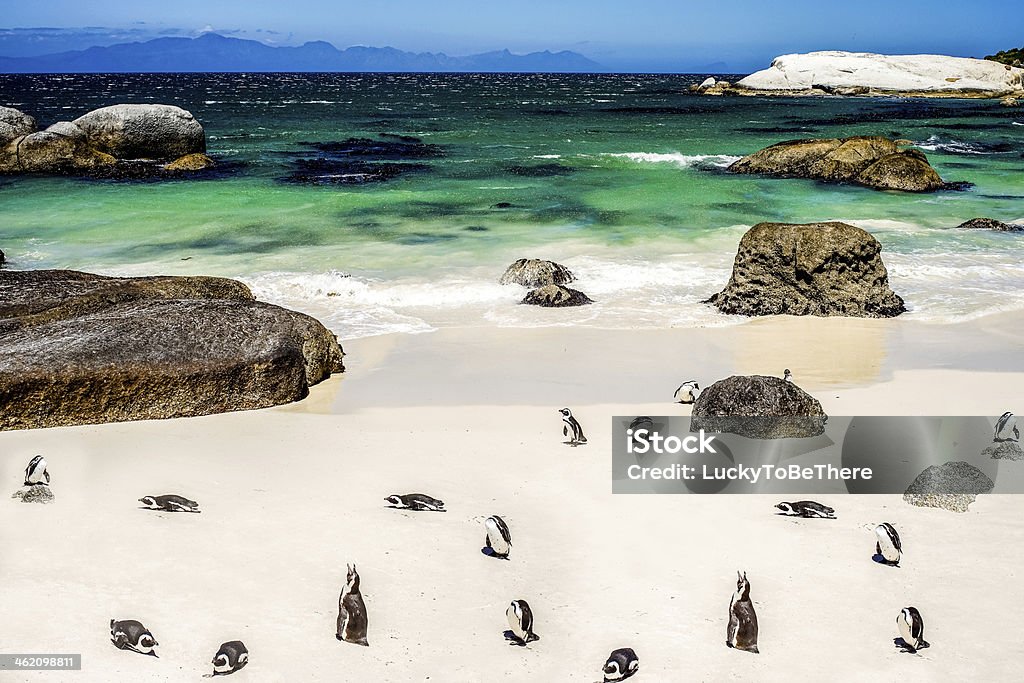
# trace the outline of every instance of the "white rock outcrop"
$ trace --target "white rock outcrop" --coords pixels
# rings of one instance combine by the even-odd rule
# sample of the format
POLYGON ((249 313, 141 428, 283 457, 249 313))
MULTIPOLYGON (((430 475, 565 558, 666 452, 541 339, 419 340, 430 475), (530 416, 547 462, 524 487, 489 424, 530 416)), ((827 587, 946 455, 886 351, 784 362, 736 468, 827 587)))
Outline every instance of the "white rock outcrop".
POLYGON ((803 54, 792 54, 775 57, 770 67, 745 77, 735 85, 739 88, 770 91, 777 90, 796 91, 816 89, 825 91, 864 88, 874 91, 953 93, 1008 93, 1024 90, 1024 70, 988 60, 937 55, 886 55, 837 51, 820 51, 803 54))

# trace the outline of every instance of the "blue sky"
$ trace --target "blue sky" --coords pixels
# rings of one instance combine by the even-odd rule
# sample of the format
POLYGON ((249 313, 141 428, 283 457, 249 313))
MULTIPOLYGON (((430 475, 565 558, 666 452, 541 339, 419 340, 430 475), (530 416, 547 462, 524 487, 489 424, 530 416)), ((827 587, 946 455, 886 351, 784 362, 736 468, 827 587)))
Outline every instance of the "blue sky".
POLYGON ((362 0, 358 2, 319 0, 260 2, 253 0, 175 0, 157 3, 135 0, 11 2, 0 18, 0 56, 19 56, 170 35, 197 35, 202 29, 286 46, 310 40, 326 40, 341 48, 358 44, 460 55, 505 48, 518 52, 567 49, 578 51, 612 69, 685 71, 723 62, 736 72, 763 68, 777 54, 823 49, 839 49, 897 53, 928 52, 977 57, 1024 42, 1024 15, 1015 2, 991 0, 956 3, 928 0, 865 0, 839 3, 828 0, 720 0, 716 2, 649 0, 618 2, 595 0, 441 0, 362 0))

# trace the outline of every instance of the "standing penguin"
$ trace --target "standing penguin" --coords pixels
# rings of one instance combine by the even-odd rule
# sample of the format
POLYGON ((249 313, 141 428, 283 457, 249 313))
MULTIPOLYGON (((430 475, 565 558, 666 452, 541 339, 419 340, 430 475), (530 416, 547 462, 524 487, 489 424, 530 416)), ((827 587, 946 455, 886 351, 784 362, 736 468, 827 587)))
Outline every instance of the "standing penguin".
POLYGON ((793 382, 792 375, 792 373, 790 369, 786 368, 785 370, 784 368, 784 375, 783 377, 784 381, 789 382, 793 382))
POLYGON ((568 436, 571 440, 567 443, 573 447, 587 443, 587 439, 580 424, 575 418, 569 408, 564 408, 559 410, 562 416, 563 422, 563 436, 568 436))
POLYGON ((1019 432, 1013 412, 1006 412, 998 419, 993 440, 996 442, 1015 441, 1019 441, 1019 432))
POLYGON ((157 657, 154 649, 158 644, 153 635, 143 624, 135 620, 120 620, 110 619, 111 642, 119 649, 132 651, 151 656, 157 657))
POLYGON ((25 475, 24 486, 32 486, 40 484, 44 485, 48 485, 50 481, 50 476, 47 470, 47 463, 45 459, 42 455, 36 455, 30 461, 25 471, 25 475))
POLYGON ((876 554, 881 556, 886 564, 898 566, 901 558, 902 549, 900 537, 895 528, 890 523, 886 522, 877 526, 874 531, 877 539, 876 544, 876 554))
POLYGON ((608 683, 625 680, 635 674, 639 667, 639 661, 637 656, 632 648, 621 648, 611 652, 602 670, 604 675, 604 683, 608 683))
POLYGON ((368 618, 364 602, 360 592, 360 580, 355 565, 347 566, 347 580, 339 598, 339 611, 336 636, 338 640, 368 646, 367 637, 368 618))
POLYGON ((745 573, 741 574, 737 571, 738 578, 736 591, 732 597, 729 609, 729 620, 727 634, 727 646, 733 648, 759 654, 757 645, 758 633, 757 617, 750 596, 750 585, 745 573))
POLYGON ((919 649, 929 647, 929 643, 924 640, 924 628, 923 619, 918 610, 914 607, 910 606, 903 609, 899 614, 896 619, 900 634, 902 638, 905 649, 911 652, 915 652, 919 649))
POLYGON ((509 528, 500 516, 494 515, 487 518, 484 523, 486 534, 485 540, 486 548, 491 550, 490 555, 501 558, 507 559, 511 548, 511 537, 509 528))
POLYGON ((699 395, 701 390, 696 380, 690 380, 681 384, 675 391, 674 396, 680 404, 693 404, 699 395))
POLYGON ((214 667, 213 675, 225 675, 233 673, 243 668, 248 662, 248 651, 244 644, 240 641, 230 641, 222 644, 212 660, 214 667))
POLYGON ((528 643, 539 638, 533 631, 533 616, 531 608, 526 601, 517 599, 512 601, 506 612, 507 619, 514 639, 524 646, 528 643))

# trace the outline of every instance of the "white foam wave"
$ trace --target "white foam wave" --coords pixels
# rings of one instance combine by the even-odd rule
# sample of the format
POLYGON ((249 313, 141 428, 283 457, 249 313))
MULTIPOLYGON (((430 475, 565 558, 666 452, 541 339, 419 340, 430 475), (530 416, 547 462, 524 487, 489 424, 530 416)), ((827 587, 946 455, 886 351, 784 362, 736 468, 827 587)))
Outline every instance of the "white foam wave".
POLYGON ((991 153, 978 146, 971 143, 954 140, 942 141, 940 137, 936 135, 932 135, 925 142, 915 143, 915 147, 928 151, 934 151, 947 152, 955 154, 982 155, 991 153))
POLYGON ((628 153, 606 153, 601 156, 624 158, 634 162, 655 164, 664 163, 686 168, 697 166, 712 166, 724 168, 739 160, 740 156, 720 155, 686 155, 679 153, 626 152, 628 153))
POLYGON ((394 332, 425 332, 441 327, 487 325, 522 327, 581 325, 618 328, 723 325, 741 321, 721 315, 700 302, 727 280, 732 257, 723 255, 706 263, 694 256, 653 263, 642 258, 614 261, 592 257, 576 257, 563 261, 579 278, 571 286, 587 293, 596 303, 591 306, 556 310, 518 305, 528 290, 520 286, 497 284, 496 267, 466 269, 441 278, 405 277, 386 279, 353 276, 337 270, 320 273, 272 272, 243 278, 258 298, 311 314, 345 339, 394 332))

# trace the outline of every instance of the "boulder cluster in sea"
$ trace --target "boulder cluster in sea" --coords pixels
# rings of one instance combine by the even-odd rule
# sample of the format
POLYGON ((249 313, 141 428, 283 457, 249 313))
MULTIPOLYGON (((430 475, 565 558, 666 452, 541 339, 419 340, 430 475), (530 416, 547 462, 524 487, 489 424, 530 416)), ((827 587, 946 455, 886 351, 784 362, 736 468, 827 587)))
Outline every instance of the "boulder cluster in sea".
POLYGON ((266 407, 298 400, 308 395, 309 387, 343 370, 343 353, 334 334, 309 316, 255 300, 248 288, 238 281, 208 277, 166 277, 114 278, 67 270, 12 271, 0 270, 0 405, 0 429, 35 428, 116 421, 178 417, 266 407))
POLYGON ((0 106, 0 173, 9 174, 39 173, 107 177, 171 177, 212 168, 215 164, 206 154, 205 130, 191 113, 176 106, 161 104, 118 104, 91 111, 73 121, 59 121, 40 131, 34 118, 16 109, 0 106))
POLYGON ((515 284, 532 288, 520 303, 548 307, 565 307, 585 305, 593 302, 586 294, 565 285, 576 280, 575 275, 565 266, 551 261, 539 259, 519 259, 508 267, 500 279, 502 285, 515 284))
POLYGON ((896 140, 875 136, 856 136, 845 138, 813 139, 794 140, 777 143, 740 159, 728 167, 729 172, 792 178, 807 178, 828 182, 860 184, 874 189, 925 192, 954 187, 946 183, 930 165, 925 154, 919 150, 902 148, 896 140))
POLYGON ((881 245, 871 234, 857 227, 838 222, 803 224, 766 223, 755 224, 741 239, 730 279, 725 289, 706 300, 725 313, 752 316, 788 314, 793 315, 842 316, 875 318, 894 317, 906 311, 904 301, 889 287, 887 271, 880 256, 881 245))

